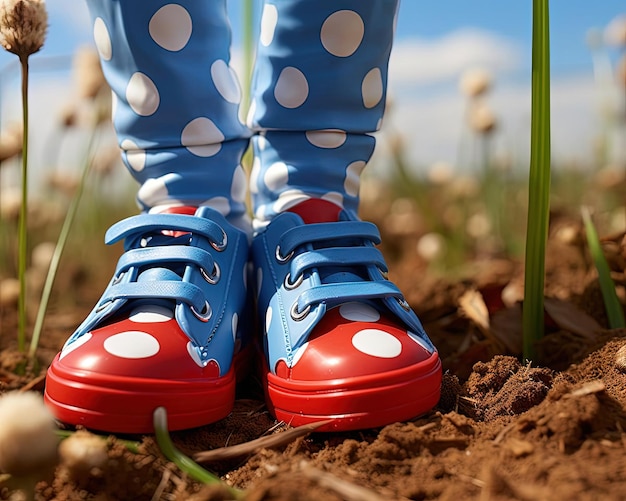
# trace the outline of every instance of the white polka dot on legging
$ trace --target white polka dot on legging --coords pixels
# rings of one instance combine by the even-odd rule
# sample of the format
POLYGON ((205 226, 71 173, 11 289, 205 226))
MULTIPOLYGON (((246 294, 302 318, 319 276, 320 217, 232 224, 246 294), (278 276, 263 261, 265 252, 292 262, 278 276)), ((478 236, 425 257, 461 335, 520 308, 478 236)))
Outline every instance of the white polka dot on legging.
POLYGON ((362 172, 366 165, 366 161, 362 161, 358 160, 349 164, 346 170, 346 175, 344 183, 344 189, 347 195, 355 197, 358 195, 360 183, 360 177, 362 172))
POLYGON ((103 344, 105 350, 110 354, 121 358, 136 359, 148 358, 155 355, 159 352, 160 346, 156 338, 149 334, 141 331, 128 331, 113 335, 106 339, 103 344))
POLYGON ((382 74, 379 68, 374 68, 368 72, 364 78, 362 84, 362 95, 364 106, 367 108, 373 108, 381 101, 383 94, 383 87, 382 74))
POLYGON ((63 358, 78 348, 86 344, 94 336, 89 332, 88 332, 77 339, 71 343, 64 346, 60 354, 59 359, 63 358))
POLYGON ((127 85, 125 94, 128 104, 135 113, 141 116, 149 116, 155 113, 160 103, 160 96, 157 88, 153 81, 146 75, 140 72, 136 72, 131 77, 127 85))
POLYGON ((278 19, 278 11, 275 5, 269 4, 264 4, 261 21, 260 40, 261 44, 266 47, 272 43, 276 26, 278 19))
POLYGON ((367 355, 380 358, 396 358, 402 353, 402 344, 398 339, 389 333, 378 329, 365 329, 356 333, 352 338, 352 344, 357 350, 367 355))
POLYGON ((309 92, 309 86, 305 75, 298 69, 294 67, 286 67, 281 72, 277 80, 274 92, 275 100, 282 106, 291 109, 300 107, 307 99, 309 92))
POLYGON ((129 139, 126 139, 121 142, 121 147, 124 152, 128 164, 134 171, 138 172, 142 171, 145 167, 146 159, 146 151, 142 149, 139 149, 138 145, 133 141, 129 139))
POLYGON ((327 129, 329 130, 307 131, 305 134, 308 142, 317 147, 327 149, 331 149, 338 148, 345 143, 347 136, 346 132, 344 131, 333 129, 327 129))
POLYGON ((200 157, 210 157, 216 155, 220 150, 225 137, 218 128, 213 121, 206 117, 199 117, 190 121, 184 128, 181 135, 181 143, 193 154, 200 157))
POLYGON ((357 322, 377 322, 380 318, 380 314, 373 306, 358 302, 343 303, 339 308, 339 313, 344 319, 357 322))
POLYGON ((343 189, 346 190, 346 194, 352 197, 356 197, 359 193, 359 187, 361 184, 361 174, 365 168, 365 162, 362 160, 358 160, 350 164, 346 170, 346 178, 343 184, 343 189))
POLYGON ((323 23, 320 34, 321 43, 328 52, 339 57, 347 57, 353 54, 357 50, 363 39, 364 33, 364 24, 362 19, 356 12, 349 10, 340 10, 330 15, 323 23))
POLYGON ((286 164, 282 162, 276 162, 269 167, 265 172, 263 178, 264 183, 267 188, 273 191, 275 191, 281 188, 287 184, 289 175, 288 168, 286 164))
POLYGON ((164 203, 169 197, 168 189, 163 179, 158 179, 152 178, 145 181, 138 191, 137 197, 140 201, 148 206, 155 206, 164 203))
POLYGON ((328 192, 321 197, 322 200, 325 200, 331 202, 340 207, 343 207, 344 202, 344 198, 342 193, 337 192, 328 192))
POLYGON ((230 214, 231 210, 230 202, 228 198, 223 196, 213 197, 204 201, 199 205, 212 208, 224 216, 228 216, 230 214))
POLYGON ((276 213, 282 212, 300 203, 310 199, 311 197, 300 190, 296 189, 288 190, 281 193, 278 198, 274 203, 273 208, 276 213))
POLYGON ((103 19, 99 17, 95 19, 93 29, 93 35, 97 50, 100 56, 103 60, 108 61, 112 58, 112 45, 109 32, 103 19))
POLYGON ((176 4, 169 4, 160 8, 151 18, 149 24, 149 33, 153 40, 160 46, 166 50, 176 52, 182 50, 187 44, 191 36, 192 30, 192 21, 191 17, 186 9, 180 5, 176 4))
POLYGON ((224 60, 218 59, 211 66, 211 77, 216 88, 220 95, 228 102, 234 104, 238 104, 241 99, 241 91, 234 71, 224 60))
POLYGON ((172 310, 163 306, 155 305, 142 305, 142 306, 134 309, 129 316, 129 320, 136 323, 155 323, 166 322, 172 319, 174 315, 172 310))

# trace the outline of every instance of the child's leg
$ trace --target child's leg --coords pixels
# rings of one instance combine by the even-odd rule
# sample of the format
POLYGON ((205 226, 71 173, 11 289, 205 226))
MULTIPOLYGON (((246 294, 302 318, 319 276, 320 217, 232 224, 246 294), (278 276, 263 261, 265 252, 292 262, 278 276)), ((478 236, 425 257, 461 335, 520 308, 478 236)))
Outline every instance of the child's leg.
POLYGON ((89 0, 95 39, 105 75, 114 92, 113 115, 123 159, 133 177, 140 183, 137 201, 146 213, 116 224, 107 233, 108 244, 124 239, 126 252, 119 261, 114 277, 89 317, 70 338, 48 372, 46 399, 59 420, 103 430, 122 432, 149 432, 152 428, 152 410, 162 404, 168 409, 172 428, 188 428, 218 420, 231 412, 235 383, 233 355, 241 343, 242 312, 246 301, 245 272, 248 253, 248 235, 239 228, 245 226, 244 207, 246 180, 239 161, 248 141, 248 129, 238 121, 239 87, 229 64, 230 31, 224 0, 167 2, 163 0, 151 1, 89 0))
POLYGON ((334 417, 327 429, 351 429, 376 426, 411 418, 432 408, 438 401, 441 369, 437 353, 398 289, 386 279, 386 264, 375 246, 379 239, 376 227, 357 218, 359 177, 375 146, 371 133, 379 128, 385 104, 388 61, 392 43, 397 0, 322 0, 318 1, 266 0, 264 7, 249 123, 259 134, 252 139, 256 158, 251 178, 257 234, 252 249, 257 271, 260 322, 264 329, 263 345, 267 361, 268 400, 276 416, 294 425, 334 417))

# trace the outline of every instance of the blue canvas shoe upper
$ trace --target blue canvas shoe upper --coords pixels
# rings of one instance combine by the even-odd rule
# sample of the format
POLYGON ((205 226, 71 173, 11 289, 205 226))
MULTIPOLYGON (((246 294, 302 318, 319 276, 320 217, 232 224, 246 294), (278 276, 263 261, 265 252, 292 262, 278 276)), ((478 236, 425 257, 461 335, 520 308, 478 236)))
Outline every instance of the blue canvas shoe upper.
POLYGON ((234 315, 240 315, 246 302, 246 273, 248 253, 248 239, 245 233, 229 224, 221 214, 207 207, 200 207, 194 216, 179 214, 141 214, 118 222, 107 231, 105 240, 108 245, 125 238, 125 252, 119 260, 113 278, 90 314, 67 341, 66 347, 88 332, 98 327, 118 314, 123 314, 129 305, 139 302, 165 305, 174 310, 176 319, 181 329, 189 338, 196 353, 196 359, 205 364, 211 359, 217 360, 222 374, 228 373, 232 360, 235 340, 232 331, 232 319, 234 315))

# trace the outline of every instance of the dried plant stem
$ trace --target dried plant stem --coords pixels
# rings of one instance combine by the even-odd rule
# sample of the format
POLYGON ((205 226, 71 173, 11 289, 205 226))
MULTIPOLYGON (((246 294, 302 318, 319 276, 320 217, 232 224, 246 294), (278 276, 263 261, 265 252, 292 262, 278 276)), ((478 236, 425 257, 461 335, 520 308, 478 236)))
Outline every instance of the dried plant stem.
POLYGON ((324 425, 331 423, 334 419, 331 419, 304 425, 276 434, 258 438, 254 440, 237 445, 199 452, 194 455, 195 460, 201 462, 212 462, 221 461, 234 458, 253 453, 261 449, 278 447, 289 444, 297 438, 307 435, 324 425))
POLYGON ((27 318, 26 311, 26 271, 27 249, 27 217, 28 205, 27 201, 28 191, 28 134, 29 127, 28 120, 29 115, 28 104, 28 82, 29 74, 28 55, 20 55, 21 73, 22 78, 21 87, 22 100, 23 130, 22 160, 21 199, 18 233, 18 276, 20 287, 18 302, 18 348, 21 352, 25 351, 25 338, 27 318))

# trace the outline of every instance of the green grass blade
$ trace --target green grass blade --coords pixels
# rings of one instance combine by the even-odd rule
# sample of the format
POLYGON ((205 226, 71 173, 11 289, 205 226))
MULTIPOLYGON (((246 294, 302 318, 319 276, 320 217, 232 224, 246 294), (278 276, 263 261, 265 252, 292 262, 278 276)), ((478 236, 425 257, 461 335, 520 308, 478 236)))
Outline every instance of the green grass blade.
POLYGON ((243 492, 233 488, 222 482, 221 479, 203 468, 198 464, 175 447, 169 435, 167 420, 167 410, 163 407, 159 407, 154 411, 153 418, 156 440, 164 456, 192 478, 198 481, 208 484, 220 484, 229 490, 234 499, 239 499, 243 497, 243 492))
POLYGON ((93 163, 92 153, 97 133, 97 125, 91 132, 90 138, 86 150, 84 164, 78 187, 72 198, 70 205, 67 212, 58 238, 55 247, 51 261, 49 265, 33 330, 29 351, 29 358, 36 364, 36 353, 43 328, 46 313, 52 290, 62 255, 70 233, 81 199, 90 170, 93 163))
POLYGON ((550 179, 550 69, 549 32, 549 0, 533 0, 532 74, 531 140, 529 187, 528 224, 526 239, 524 304, 523 309, 523 356, 531 360, 536 357, 536 342, 544 336, 544 293, 545 251, 547 239, 549 217, 550 179))
POLYGON ((585 228, 588 246, 598 274, 600 286, 609 323, 610 328, 614 329, 626 327, 623 309, 615 290, 615 285, 610 275, 610 270, 602 249, 599 238, 588 209, 584 206, 581 210, 585 228))

